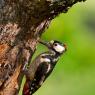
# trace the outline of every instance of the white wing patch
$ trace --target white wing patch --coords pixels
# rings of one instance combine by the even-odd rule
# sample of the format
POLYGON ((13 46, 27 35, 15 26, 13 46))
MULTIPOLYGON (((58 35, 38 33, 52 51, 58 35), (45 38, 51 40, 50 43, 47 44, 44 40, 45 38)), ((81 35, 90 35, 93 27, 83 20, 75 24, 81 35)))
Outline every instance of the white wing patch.
POLYGON ((51 60, 47 58, 41 58, 41 62, 51 62, 51 60))

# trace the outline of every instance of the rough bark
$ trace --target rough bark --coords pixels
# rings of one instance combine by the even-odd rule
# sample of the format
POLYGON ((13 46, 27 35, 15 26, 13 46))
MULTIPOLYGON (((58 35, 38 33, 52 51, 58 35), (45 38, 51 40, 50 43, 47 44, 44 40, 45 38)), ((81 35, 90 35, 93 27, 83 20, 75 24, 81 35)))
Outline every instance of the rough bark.
POLYGON ((52 19, 60 13, 63 12, 67 12, 70 7, 76 3, 85 0, 0 0, 0 95, 17 95, 21 84, 22 77, 23 79, 22 69, 24 65, 29 63, 34 52, 39 39, 45 28, 48 27, 49 24, 52 19))

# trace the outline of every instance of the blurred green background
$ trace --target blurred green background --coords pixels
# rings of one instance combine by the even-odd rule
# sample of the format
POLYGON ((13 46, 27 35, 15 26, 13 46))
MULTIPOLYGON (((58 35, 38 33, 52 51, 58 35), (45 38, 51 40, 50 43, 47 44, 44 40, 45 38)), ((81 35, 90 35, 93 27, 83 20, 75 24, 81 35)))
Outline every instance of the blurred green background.
MULTIPOLYGON (((48 41, 55 39, 60 41, 66 43, 68 47, 68 51, 63 55, 56 66, 56 67, 51 75, 45 82, 43 85, 34 95, 95 95, 95 1, 93 0, 88 0, 84 3, 78 3, 71 8, 66 14, 61 14, 53 20, 52 21, 48 30, 43 34, 42 39, 48 41)), ((37 48, 37 50, 35 56, 44 51, 46 51, 46 47, 43 47, 45 46, 39 44, 37 48)))

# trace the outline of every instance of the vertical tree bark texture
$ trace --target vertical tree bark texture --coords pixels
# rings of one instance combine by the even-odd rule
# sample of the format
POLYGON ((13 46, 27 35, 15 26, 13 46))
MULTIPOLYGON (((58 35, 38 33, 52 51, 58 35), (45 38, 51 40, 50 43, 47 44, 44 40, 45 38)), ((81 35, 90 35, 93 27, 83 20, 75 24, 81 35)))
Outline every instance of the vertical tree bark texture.
POLYGON ((23 78, 22 69, 24 65, 29 63, 34 52, 36 48, 37 43, 43 32, 46 27, 48 27, 50 21, 61 12, 67 12, 67 11, 70 7, 76 3, 84 0, 44 0, 0 0, 0 95, 14 95, 18 94, 22 78, 23 78))

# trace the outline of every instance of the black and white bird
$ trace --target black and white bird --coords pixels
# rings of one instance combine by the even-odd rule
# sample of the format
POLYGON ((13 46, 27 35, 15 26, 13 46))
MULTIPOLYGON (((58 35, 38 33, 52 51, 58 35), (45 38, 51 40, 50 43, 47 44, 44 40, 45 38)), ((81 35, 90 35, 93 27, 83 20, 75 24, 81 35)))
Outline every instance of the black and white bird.
POLYGON ((42 53, 36 57, 32 63, 30 65, 25 72, 26 78, 26 82, 23 89, 23 95, 31 95, 38 90, 49 75, 50 75, 54 68, 61 55, 66 51, 66 45, 61 43, 61 42, 53 40, 52 41, 45 43, 47 42, 39 41, 39 42, 44 45, 48 47, 49 51, 42 53))

